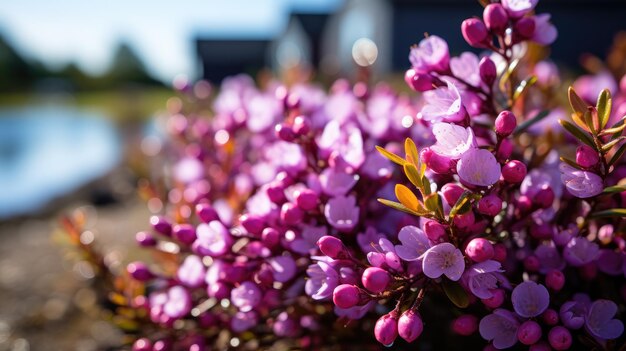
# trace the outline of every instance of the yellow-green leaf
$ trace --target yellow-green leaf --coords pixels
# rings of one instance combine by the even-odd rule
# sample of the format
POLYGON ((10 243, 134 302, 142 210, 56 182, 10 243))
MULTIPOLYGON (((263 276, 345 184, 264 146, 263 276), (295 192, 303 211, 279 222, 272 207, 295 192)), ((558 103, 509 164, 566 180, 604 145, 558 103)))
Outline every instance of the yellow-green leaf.
POLYGON ((472 193, 471 191, 465 191, 459 198, 455 204, 451 209, 449 215, 451 219, 455 217, 457 214, 461 214, 466 212, 471 208, 470 197, 472 193))
POLYGON ((604 189, 603 192, 603 193, 608 194, 614 193, 618 193, 626 191, 626 186, 620 185, 614 185, 616 186, 611 186, 604 189))
POLYGON ((513 97, 514 101, 515 101, 529 88, 536 83, 538 77, 534 76, 530 76, 521 82, 520 83, 515 90, 513 97))
POLYGON ((610 115, 612 102, 610 92, 608 89, 603 89, 599 95, 596 106, 598 119, 600 128, 601 129, 605 127, 609 119, 610 115))
POLYGON ((573 88, 573 87, 570 86, 568 90, 568 96, 570 104, 575 113, 582 117, 587 110, 587 105, 576 93, 573 88))
POLYGON ((411 183, 419 189, 421 190, 422 186, 421 178, 417 169, 413 164, 409 163, 405 163, 403 167, 404 168, 404 172, 407 177, 411 183))
POLYGON ((565 157, 560 157, 560 160, 577 169, 583 170, 583 168, 574 161, 569 159, 565 157))
POLYGON ((559 120, 559 123, 570 133, 575 137, 581 141, 595 149, 595 146, 593 141, 588 134, 581 130, 580 129, 569 122, 564 120, 559 120))
POLYGON ((395 189, 395 194, 401 204, 408 208, 412 210, 417 210, 419 205, 419 201, 414 193, 410 189, 405 186, 401 184, 396 184, 395 189))
POLYGON ((600 134, 598 134, 602 136, 606 135, 610 135, 612 134, 615 136, 617 133, 619 137, 619 135, 626 127, 626 123, 624 123, 625 116, 612 127, 607 129, 602 130, 600 134))
POLYGON ((399 165, 403 166, 406 162, 406 160, 405 160, 399 156, 396 155, 377 145, 376 148, 383 156, 387 158, 391 161, 399 165))
POLYGON ((626 144, 622 144, 611 158, 611 159, 608 164, 610 166, 611 166, 617 162, 619 161, 626 151, 626 144))
POLYGON ((626 217, 626 208, 614 208, 616 209, 605 210, 596 212, 592 214, 592 217, 597 217, 595 218, 604 217, 626 217))
POLYGON ((602 147, 602 151, 605 153, 607 152, 621 141, 626 140, 626 136, 622 136, 612 140, 606 144, 605 143, 602 147))
POLYGON ((427 216, 431 213, 429 213, 425 211, 415 211, 408 208, 402 204, 394 201, 379 198, 378 201, 383 204, 390 207, 403 212, 417 216, 427 216))
POLYGON ((418 165, 419 160, 419 156, 417 148, 415 144, 411 138, 406 138, 405 141, 405 152, 407 161, 411 163, 417 167, 418 165))

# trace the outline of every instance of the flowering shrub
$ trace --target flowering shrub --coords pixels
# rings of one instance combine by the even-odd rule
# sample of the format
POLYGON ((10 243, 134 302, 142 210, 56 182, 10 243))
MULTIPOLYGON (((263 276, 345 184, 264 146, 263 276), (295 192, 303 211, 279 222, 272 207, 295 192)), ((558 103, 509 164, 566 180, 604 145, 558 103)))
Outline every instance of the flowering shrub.
MULTIPOLYGON (((212 103, 210 118, 191 110, 173 114, 168 125, 171 138, 164 188, 165 212, 150 219, 152 230, 136 234, 137 242, 157 255, 156 263, 133 262, 114 287, 115 320, 133 336, 132 350, 194 350, 232 348, 255 349, 279 345, 315 349, 369 344, 371 334, 382 345, 417 343, 445 345, 446 330, 429 331, 429 327, 447 325, 451 331, 499 350, 526 344, 533 350, 581 348, 617 349, 624 340, 623 316, 626 268, 624 160, 625 145, 626 78, 618 85, 608 72, 580 78, 569 91, 570 115, 554 104, 553 83, 559 79, 554 63, 533 61, 527 53, 555 41, 557 34, 548 14, 533 14, 537 0, 505 0, 485 6, 482 19, 466 19, 461 26, 463 37, 471 46, 486 50, 479 56, 468 51, 451 58, 445 40, 432 34, 410 49, 406 83, 422 95, 412 98, 381 84, 372 88, 363 82, 336 81, 327 93, 315 85, 302 83, 287 87, 275 82, 260 90, 244 75, 225 80, 212 103), (597 89, 600 84, 612 80, 612 87, 597 89)), ((205 106, 207 102, 191 101, 190 105, 205 106)))

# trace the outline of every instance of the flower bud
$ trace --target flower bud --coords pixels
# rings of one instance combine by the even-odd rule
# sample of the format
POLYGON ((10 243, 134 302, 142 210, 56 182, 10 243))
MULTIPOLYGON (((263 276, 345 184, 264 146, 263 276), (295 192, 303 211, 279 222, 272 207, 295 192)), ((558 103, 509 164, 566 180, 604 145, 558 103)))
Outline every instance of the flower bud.
POLYGON ((496 243, 498 244, 493 245, 494 250, 494 254, 493 259, 499 262, 503 263, 506 259, 507 255, 507 251, 505 245, 501 243, 496 243))
POLYGON ((495 289, 491 290, 491 291, 493 295, 489 298, 485 299, 481 299, 481 300, 486 307, 494 309, 500 307, 504 302, 505 298, 505 294, 504 290, 500 289, 495 289))
POLYGON ((302 220, 304 215, 301 209, 296 206, 295 204, 291 203, 284 203, 281 208, 280 216, 282 221, 286 224, 291 225, 299 224, 302 220))
POLYGON ((321 237, 317 242, 317 245, 322 253, 327 256, 333 259, 338 259, 347 257, 346 249, 344 245, 340 239, 333 236, 326 235, 321 237))
POLYGON ((444 242, 447 235, 446 230, 444 226, 438 222, 434 220, 424 223, 424 232, 430 241, 436 243, 444 242))
POLYGON ((529 347, 528 351, 550 351, 552 350, 548 344, 544 341, 540 341, 540 342, 534 344, 529 347))
POLYGON ((398 333, 401 338, 408 342, 412 342, 416 340, 422 333, 423 329, 423 323, 421 318, 418 313, 410 309, 402 313, 398 321, 398 333))
POLYGON ((532 345, 539 341, 541 337, 542 333, 540 325, 536 322, 532 320, 528 320, 521 324, 517 332, 517 337, 520 342, 525 345, 532 345))
POLYGON ((297 136, 303 136, 309 133, 311 129, 311 123, 309 119, 307 117, 303 116, 296 116, 294 119, 292 128, 294 132, 297 136))
POLYGON ((467 314, 457 317, 452 323, 452 330, 457 334, 464 336, 469 336, 476 332, 478 328, 478 320, 476 316, 467 314))
POLYGON ((530 211, 532 209, 533 205, 532 201, 529 197, 525 195, 522 195, 517 199, 516 204, 516 208, 522 213, 526 213, 530 211))
POLYGON ((171 224, 165 217, 157 216, 152 216, 150 219, 150 223, 155 231, 163 235, 169 236, 171 233, 171 224))
POLYGON ((284 123, 280 123, 275 126, 275 132, 278 138, 284 141, 290 142, 296 139, 296 135, 292 128, 284 123))
POLYGON ((209 204, 205 203, 198 203, 195 208, 196 214, 201 221, 205 223, 208 223, 215 220, 219 220, 219 217, 216 210, 209 204))
POLYGON ((182 243, 189 245, 193 243, 196 239, 196 233, 194 225, 183 223, 185 224, 175 224, 172 228, 172 233, 173 237, 182 243))
POLYGON ((541 266, 541 263, 539 259, 534 255, 530 255, 525 258, 523 262, 524 267, 527 271, 532 272, 537 272, 541 266))
POLYGON ((139 245, 143 247, 149 247, 154 246, 158 243, 154 237, 151 233, 143 231, 139 231, 135 236, 135 239, 138 244, 139 245))
POLYGON ((454 218, 453 222, 456 227, 463 230, 468 228, 474 224, 475 222, 475 216, 472 210, 469 211, 461 214, 457 214, 454 218))
POLYGON ((498 116, 495 121, 495 130, 498 135, 502 137, 506 137, 510 135, 515 129, 517 125, 517 121, 515 115, 509 111, 504 110, 498 116))
POLYGON ((442 187, 441 191, 444 199, 450 206, 454 206, 458 200, 464 192, 464 189, 459 185, 452 183, 447 183, 442 187))
POLYGON ((529 17, 525 17, 518 20, 515 24, 514 28, 514 32, 518 35, 523 39, 529 39, 533 37, 535 32, 535 23, 534 19, 529 17))
POLYGON ((485 215, 493 217, 497 215, 502 209, 502 201, 499 196, 493 194, 485 196, 479 200, 478 205, 478 212, 485 215))
POLYGON ((568 329, 562 326, 556 326, 549 331, 548 338, 551 347, 556 350, 565 350, 569 349, 572 343, 572 338, 571 334, 568 329))
POLYGON ((379 293, 385 290, 387 287, 391 278, 388 272, 380 268, 374 267, 368 267, 363 273, 361 280, 362 284, 368 290, 373 293, 379 293))
POLYGON ((461 26, 462 34, 467 43, 471 46, 476 47, 485 47, 485 43, 488 38, 489 34, 485 25, 481 20, 474 18, 470 18, 463 21, 461 26))
POLYGON ((159 340, 154 343, 152 350, 153 351, 170 351, 172 348, 172 344, 170 341, 166 340, 159 340))
POLYGON ((502 5, 498 3, 494 3, 486 6, 483 12, 483 19, 487 28, 492 31, 499 34, 503 33, 506 28, 509 19, 506 11, 502 5))
POLYGON ((541 316, 544 323, 551 326, 556 325, 559 321, 559 315, 557 311, 553 309, 547 309, 541 316))
POLYGON ((256 235, 260 234, 264 228, 264 224, 265 224, 263 220, 257 216, 249 214, 244 214, 239 217, 240 223, 247 232, 256 235))
POLYGON ((554 191, 549 187, 545 187, 541 189, 540 189, 535 196, 534 199, 536 203, 540 208, 545 209, 551 207, 554 201, 555 197, 554 191))
POLYGON ((476 262, 483 262, 490 259, 494 257, 494 248, 492 244, 487 239, 481 238, 473 238, 468 244, 465 249, 466 255, 471 259, 476 262))
POLYGON ((497 70, 494 62, 488 57, 484 57, 480 60, 479 67, 479 74, 482 81, 490 87, 495 81, 497 74, 497 70))
POLYGON ((272 182, 271 182, 266 189, 267 194, 270 200, 271 201, 277 204, 279 204, 285 201, 285 196, 284 192, 285 186, 280 181, 276 180, 272 182))
POLYGON ((447 157, 439 155, 428 148, 424 148, 420 153, 420 158, 427 166, 431 170, 436 173, 441 174, 450 174, 453 167, 452 168, 453 163, 451 159, 447 157))
POLYGON ((611 243, 613 241, 614 237, 614 227, 610 224, 606 224, 599 228, 598 233, 598 238, 602 243, 606 245, 611 243))
POLYGON ((522 182, 526 175, 527 171, 526 166, 521 162, 517 160, 510 161, 502 167, 502 176, 504 179, 506 181, 514 184, 522 182))
POLYGON ((309 189, 302 189, 304 190, 299 190, 294 193, 296 205, 303 210, 308 211, 315 209, 318 205, 319 199, 318 195, 313 190, 309 189))
POLYGON ((505 161, 510 158, 511 155, 513 151, 514 146, 512 142, 508 139, 502 139, 499 147, 496 153, 496 158, 501 162, 505 161))
POLYGON ((127 272, 131 275, 133 279, 144 282, 151 279, 155 276, 143 262, 133 262, 127 265, 127 272))
POLYGON ((545 285, 550 289, 557 292, 561 290, 564 286, 565 282, 565 278, 564 274, 560 271, 555 269, 549 271, 546 275, 545 281, 545 285))
POLYGON ((551 239, 554 235, 554 229, 549 223, 545 223, 537 224, 535 223, 531 225, 530 232, 531 237, 532 237, 539 240, 544 240, 551 239))
POLYGON ((374 332, 376 339, 383 345, 388 347, 392 345, 398 335, 398 322, 397 317, 395 311, 389 313, 380 317, 377 321, 375 325, 374 332))
POLYGON ((432 76, 429 74, 416 72, 415 69, 412 68, 407 70, 404 77, 405 81, 410 88, 415 91, 422 92, 434 89, 433 85, 434 81, 432 76))
POLYGON ((343 284, 336 287, 333 292, 333 300, 334 304, 340 308, 350 308, 356 306, 359 302, 360 291, 356 286, 348 284, 343 284))
POLYGON ((576 163, 581 166, 587 168, 595 166, 599 160, 599 156, 597 151, 590 147, 586 145, 582 145, 577 148, 576 155, 576 163))
POLYGON ((152 351, 152 343, 149 339, 145 338, 140 338, 134 342, 132 347, 132 351, 152 351))
POLYGON ((276 245, 280 242, 280 234, 276 229, 268 227, 269 228, 265 228, 262 232, 262 240, 265 245, 271 248, 272 247, 276 245))

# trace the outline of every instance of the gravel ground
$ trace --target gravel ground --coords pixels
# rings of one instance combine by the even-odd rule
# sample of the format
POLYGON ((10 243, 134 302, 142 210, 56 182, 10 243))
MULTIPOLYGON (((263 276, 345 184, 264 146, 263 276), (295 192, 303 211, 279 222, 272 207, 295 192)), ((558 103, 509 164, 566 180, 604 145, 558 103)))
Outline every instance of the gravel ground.
MULTIPOLYGON (((71 249, 59 241, 60 235, 53 235, 60 215, 83 205, 79 202, 65 204, 61 209, 36 218, 0 222, 0 351, 55 350, 61 351, 70 350, 90 351, 103 350, 119 344, 120 334, 102 319, 94 305, 96 297, 85 278, 89 273, 73 258, 71 249)), ((130 200, 97 208, 87 206, 90 222, 88 227, 92 229, 96 240, 103 249, 123 258, 133 247, 134 233, 146 227, 149 214, 144 203, 134 197, 130 200)))

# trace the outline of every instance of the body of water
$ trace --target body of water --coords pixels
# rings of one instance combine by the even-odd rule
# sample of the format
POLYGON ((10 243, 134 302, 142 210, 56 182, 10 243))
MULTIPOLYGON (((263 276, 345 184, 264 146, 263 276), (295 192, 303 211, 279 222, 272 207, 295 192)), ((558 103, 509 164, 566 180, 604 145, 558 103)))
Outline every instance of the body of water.
POLYGON ((54 199, 70 193, 83 185, 104 175, 115 167, 121 161, 121 141, 117 128, 103 115, 95 112, 64 106, 53 105, 42 107, 25 107, 9 109, 0 109, 0 219, 36 211, 54 199))

